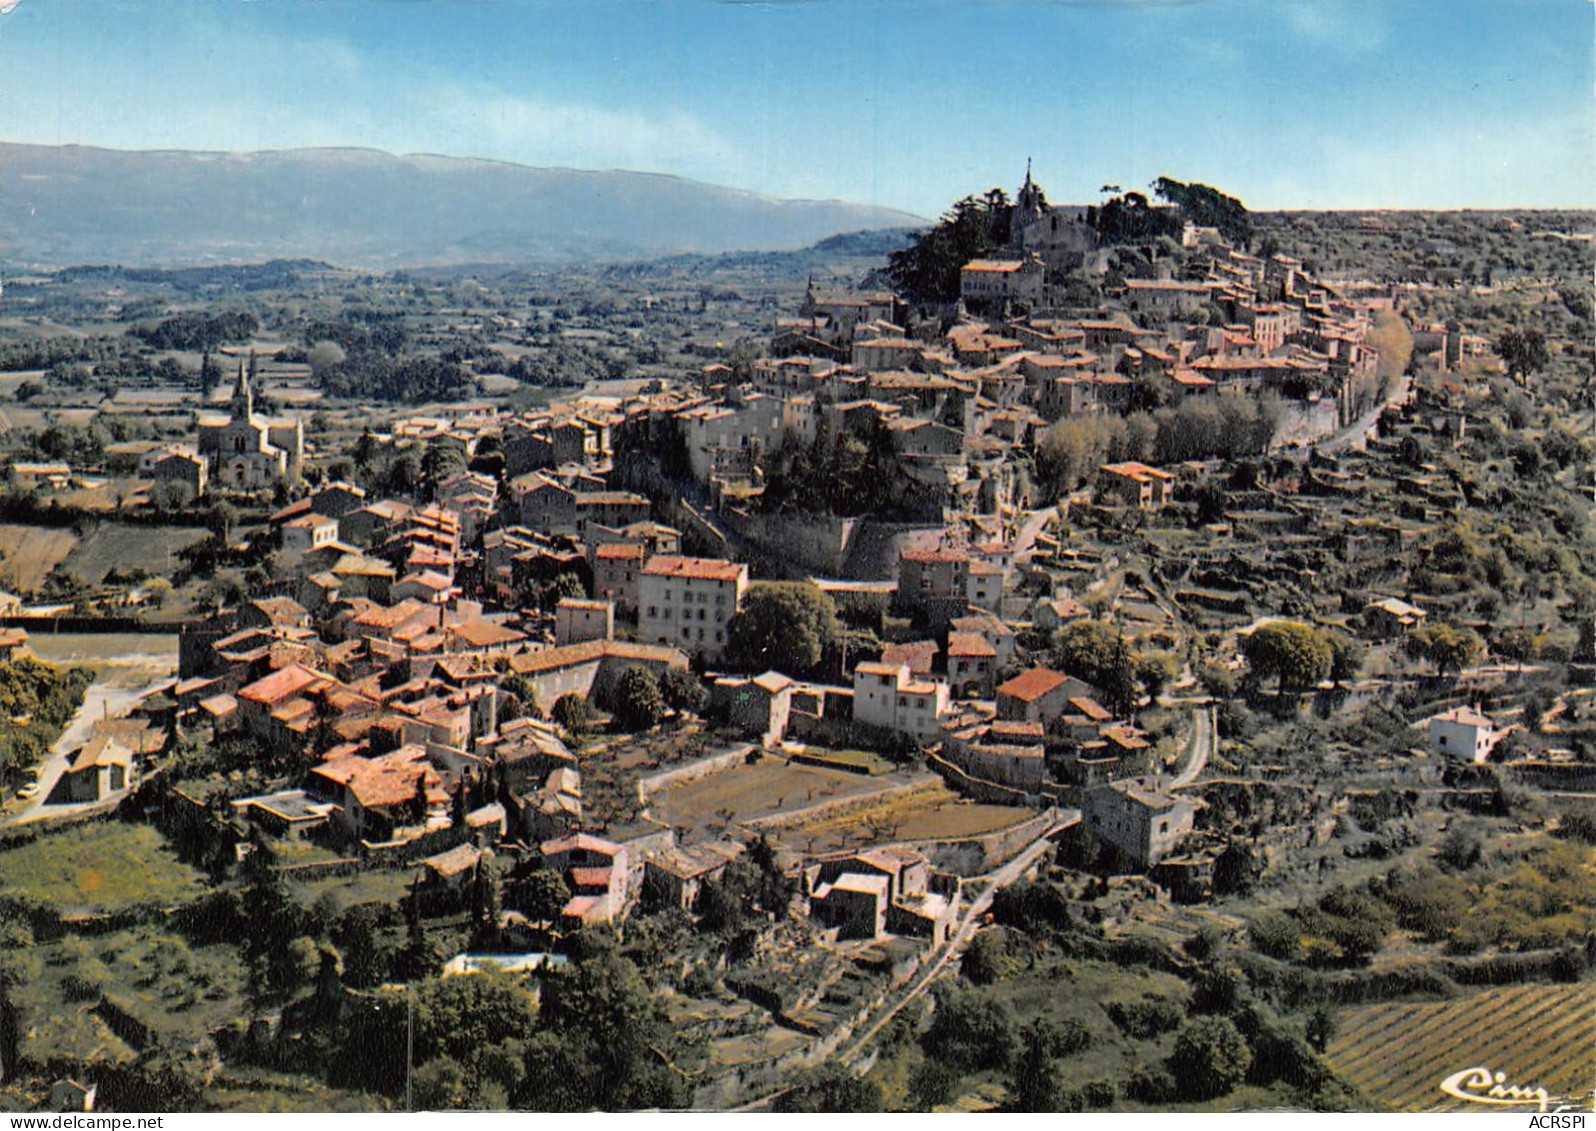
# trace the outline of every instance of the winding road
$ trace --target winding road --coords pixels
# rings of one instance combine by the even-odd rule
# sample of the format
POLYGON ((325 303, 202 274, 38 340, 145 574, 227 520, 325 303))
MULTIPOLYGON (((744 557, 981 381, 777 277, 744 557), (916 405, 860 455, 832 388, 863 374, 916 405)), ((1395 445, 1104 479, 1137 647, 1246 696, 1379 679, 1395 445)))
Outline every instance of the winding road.
POLYGON ((1210 705, 1195 708, 1193 712, 1193 734, 1188 747, 1186 765, 1170 782, 1170 788, 1177 788, 1192 784, 1208 765, 1217 747, 1217 721, 1215 708, 1210 705))

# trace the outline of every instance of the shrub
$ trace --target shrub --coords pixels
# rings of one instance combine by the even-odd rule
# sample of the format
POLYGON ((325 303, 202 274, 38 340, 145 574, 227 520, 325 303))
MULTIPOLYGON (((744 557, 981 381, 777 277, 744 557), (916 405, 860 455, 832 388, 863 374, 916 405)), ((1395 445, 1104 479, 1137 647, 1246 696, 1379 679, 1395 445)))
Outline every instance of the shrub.
POLYGON ((1290 915, 1279 912, 1265 912, 1248 923, 1248 934, 1254 948, 1263 954, 1285 961, 1295 960, 1298 956, 1301 944, 1301 931, 1297 923, 1290 915))
POLYGON ((1168 1066, 1183 1095, 1196 1099, 1207 1099, 1226 1094, 1243 1082, 1252 1063, 1252 1051, 1234 1023, 1223 1017, 1203 1017, 1190 1022, 1177 1036, 1168 1066))
POLYGON ((1104 1008, 1115 1025, 1129 1036, 1140 1039, 1154 1039, 1177 1028, 1185 1019, 1185 1012, 1179 1001, 1169 998, 1149 995, 1136 1002, 1110 1002, 1104 1008))
POLYGON ((1014 1019, 1009 1009, 1001 1002, 983 998, 955 984, 939 988, 936 995, 936 1010, 923 1044, 929 1054, 957 1065, 982 1069, 1007 1067, 1013 1056, 1015 1041, 1014 1019))
POLYGON ((1143 1103, 1158 1104, 1171 1102, 1178 1096, 1175 1077, 1163 1065, 1141 1065, 1132 1071, 1126 1082, 1126 1095, 1143 1103))
POLYGON ((1086 1107, 1096 1109, 1107 1108, 1113 1105, 1117 1098, 1117 1089, 1112 1081, 1100 1080, 1086 1083, 1080 1091, 1086 1107))

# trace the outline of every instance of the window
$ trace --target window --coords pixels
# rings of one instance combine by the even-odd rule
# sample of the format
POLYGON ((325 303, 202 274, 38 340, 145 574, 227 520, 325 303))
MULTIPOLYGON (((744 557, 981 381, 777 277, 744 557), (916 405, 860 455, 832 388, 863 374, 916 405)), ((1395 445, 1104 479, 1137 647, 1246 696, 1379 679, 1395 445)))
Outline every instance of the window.
POLYGON ((657 606, 649 606, 647 615, 651 617, 656 617, 658 614, 658 610, 657 606))

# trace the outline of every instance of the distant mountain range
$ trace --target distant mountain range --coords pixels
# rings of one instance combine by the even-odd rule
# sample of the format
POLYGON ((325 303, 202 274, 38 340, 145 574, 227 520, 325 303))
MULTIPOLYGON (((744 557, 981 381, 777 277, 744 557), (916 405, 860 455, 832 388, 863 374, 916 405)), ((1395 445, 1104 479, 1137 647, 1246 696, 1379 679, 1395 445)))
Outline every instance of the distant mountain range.
POLYGON ((103 263, 166 266, 304 257, 369 268, 481 263, 555 264, 576 261, 620 261, 673 255, 797 249, 838 233, 924 226, 927 221, 904 212, 838 201, 785 200, 663 175, 532 167, 493 161, 425 155, 399 156, 367 149, 306 149, 244 153, 132 151, 0 143, 0 267, 103 263))

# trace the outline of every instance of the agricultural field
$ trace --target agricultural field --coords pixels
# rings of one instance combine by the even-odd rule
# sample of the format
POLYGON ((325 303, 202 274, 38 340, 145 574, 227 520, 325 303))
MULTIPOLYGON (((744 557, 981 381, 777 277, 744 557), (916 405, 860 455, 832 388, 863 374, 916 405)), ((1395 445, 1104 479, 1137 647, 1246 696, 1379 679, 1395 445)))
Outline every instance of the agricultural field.
POLYGON ((0 852, 0 890, 24 891, 31 899, 48 903, 65 913, 92 914, 117 911, 138 905, 176 906, 203 894, 207 890, 201 875, 177 859, 154 827, 102 820, 47 834, 0 852))
POLYGON ((821 853, 856 849, 883 842, 938 840, 975 837, 1014 826, 1036 816, 1030 809, 970 802, 939 782, 919 789, 891 794, 869 803, 815 815, 815 819, 786 824, 781 831, 782 838, 808 852, 821 853))
POLYGON ((178 660, 178 636, 174 633, 129 634, 125 633, 88 634, 80 633, 35 633, 29 636, 28 649, 41 661, 64 666, 82 666, 92 668, 105 680, 114 672, 131 671, 133 680, 139 685, 151 679, 175 672, 178 660))
POLYGON ((800 765, 790 765, 768 758, 752 766, 739 765, 698 780, 663 790, 650 798, 650 811, 659 819, 676 826, 707 827, 734 819, 746 821, 882 788, 882 779, 843 771, 800 765))
MULTIPOLYGON (((1504 1075, 1504 1083, 1523 1088, 1542 1088, 1553 1097, 1562 1096, 1588 1110, 1592 1080, 1596 1077, 1596 986, 1588 984, 1534 985, 1489 990, 1460 1000, 1435 1003, 1388 1003, 1346 1010, 1338 1018, 1339 1033, 1326 1051, 1329 1065, 1370 1099, 1399 1111, 1451 1112, 1504 1110, 1448 1096, 1440 1087, 1445 1079, 1477 1066, 1504 1075)), ((1506 1110, 1532 1111, 1532 1106, 1506 1110)))
POLYGON ((38 590, 51 572, 78 547, 78 539, 69 529, 0 524, 0 587, 23 595, 38 590))
POLYGON ((146 527, 107 522, 93 527, 60 566, 63 572, 70 573, 90 584, 98 584, 113 570, 127 571, 140 566, 155 575, 169 576, 178 567, 180 551, 208 537, 208 532, 201 529, 184 527, 146 527))

